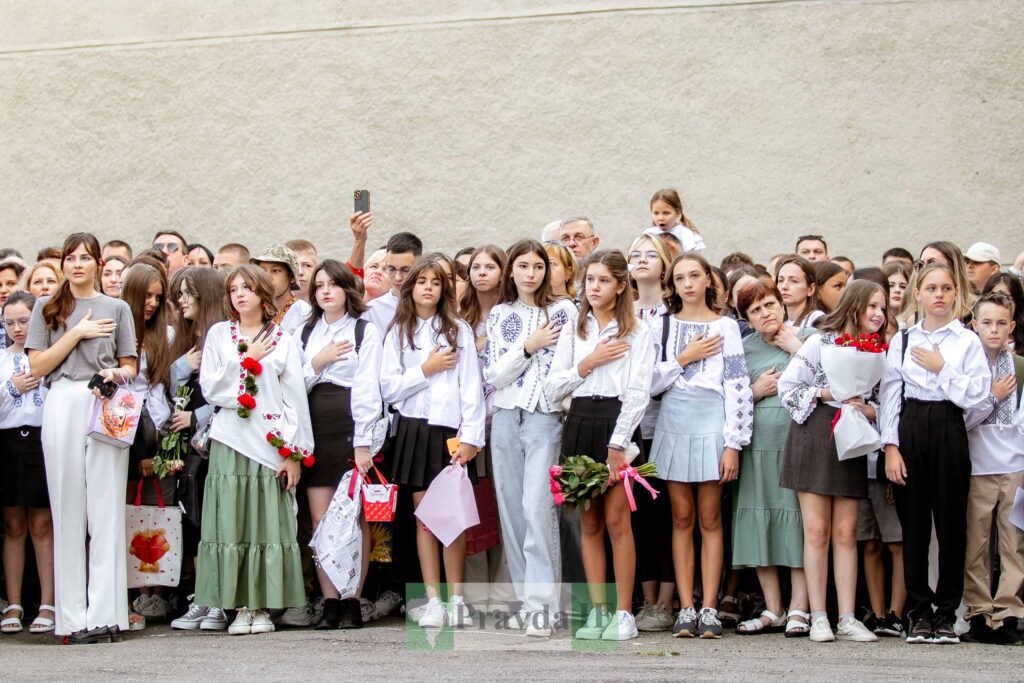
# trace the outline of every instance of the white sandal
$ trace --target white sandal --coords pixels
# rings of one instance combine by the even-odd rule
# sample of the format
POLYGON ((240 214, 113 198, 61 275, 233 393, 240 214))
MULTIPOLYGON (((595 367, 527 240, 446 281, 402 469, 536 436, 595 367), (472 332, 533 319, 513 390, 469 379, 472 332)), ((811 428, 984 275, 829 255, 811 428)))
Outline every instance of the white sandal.
POLYGON ((9 612, 16 611, 20 613, 19 617, 8 617, 0 621, 0 632, 7 634, 14 634, 19 633, 24 629, 22 621, 24 614, 24 608, 19 604, 14 603, 9 605, 2 610, 2 615, 7 615, 9 612))
POLYGON ((754 635, 781 632, 786 622, 786 615, 779 616, 768 610, 763 610, 760 617, 744 621, 737 626, 736 631, 737 635, 754 635), (770 623, 766 624, 761 618, 766 618, 770 619, 770 623))
POLYGON ((28 630, 32 634, 41 634, 53 632, 55 629, 55 622, 53 618, 45 617, 41 615, 41 611, 49 611, 55 615, 55 607, 52 605, 42 604, 38 607, 40 612, 30 625, 28 630))
POLYGON ((788 620, 785 626, 785 638, 804 637, 809 636, 810 630, 810 614, 803 611, 790 609, 788 613, 788 620), (803 622, 795 620, 794 617, 803 618, 803 622))

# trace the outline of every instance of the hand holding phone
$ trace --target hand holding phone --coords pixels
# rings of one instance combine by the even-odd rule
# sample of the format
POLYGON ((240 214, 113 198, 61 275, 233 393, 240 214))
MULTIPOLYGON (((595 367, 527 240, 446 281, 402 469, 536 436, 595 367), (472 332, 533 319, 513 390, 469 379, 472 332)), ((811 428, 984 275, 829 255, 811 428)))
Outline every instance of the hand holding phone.
POLYGON ((87 386, 98 397, 106 399, 112 398, 118 386, 113 382, 105 380, 101 374, 97 373, 90 380, 87 386))
POLYGON ((354 198, 354 213, 370 213, 370 190, 355 190, 353 194, 354 198))

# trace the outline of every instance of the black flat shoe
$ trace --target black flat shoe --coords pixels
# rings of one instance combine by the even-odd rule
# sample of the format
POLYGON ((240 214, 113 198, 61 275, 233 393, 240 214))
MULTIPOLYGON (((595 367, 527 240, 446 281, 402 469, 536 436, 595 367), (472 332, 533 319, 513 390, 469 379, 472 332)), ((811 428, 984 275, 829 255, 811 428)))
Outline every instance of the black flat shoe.
POLYGON ((340 618, 338 626, 339 629, 354 629, 363 627, 360 599, 351 598, 340 601, 340 618))
POLYGON ((341 601, 338 599, 324 599, 322 618, 315 627, 315 630, 330 630, 339 628, 339 622, 341 615, 341 601))
POLYGON ((66 638, 66 644, 75 645, 118 642, 120 639, 120 630, 118 626, 108 626, 98 627, 88 630, 84 629, 74 633, 66 638))

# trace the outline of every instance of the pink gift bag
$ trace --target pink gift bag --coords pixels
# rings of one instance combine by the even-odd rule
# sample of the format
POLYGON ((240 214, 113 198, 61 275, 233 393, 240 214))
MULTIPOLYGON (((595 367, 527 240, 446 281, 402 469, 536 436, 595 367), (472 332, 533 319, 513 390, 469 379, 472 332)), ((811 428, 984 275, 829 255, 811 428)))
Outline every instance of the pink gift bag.
POLYGON ((146 393, 129 388, 126 384, 118 387, 111 399, 96 398, 94 404, 87 431, 88 436, 99 441, 123 448, 129 448, 134 441, 140 418, 146 393))
POLYGON ((472 484, 463 465, 449 465, 435 478, 428 488, 415 512, 415 516, 447 547, 453 542, 467 529, 480 523, 478 510, 472 484))

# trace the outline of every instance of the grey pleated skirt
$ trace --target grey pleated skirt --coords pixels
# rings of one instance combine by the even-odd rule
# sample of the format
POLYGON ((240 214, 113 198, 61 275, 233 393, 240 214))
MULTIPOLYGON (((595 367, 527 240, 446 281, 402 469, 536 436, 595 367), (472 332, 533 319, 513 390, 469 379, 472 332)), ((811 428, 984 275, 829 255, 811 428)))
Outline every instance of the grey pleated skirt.
POLYGON ((715 392, 703 390, 685 391, 674 388, 664 394, 652 444, 650 460, 656 464, 658 477, 664 480, 679 482, 704 482, 720 480, 719 465, 724 445, 724 428, 725 414, 723 397, 715 392))

